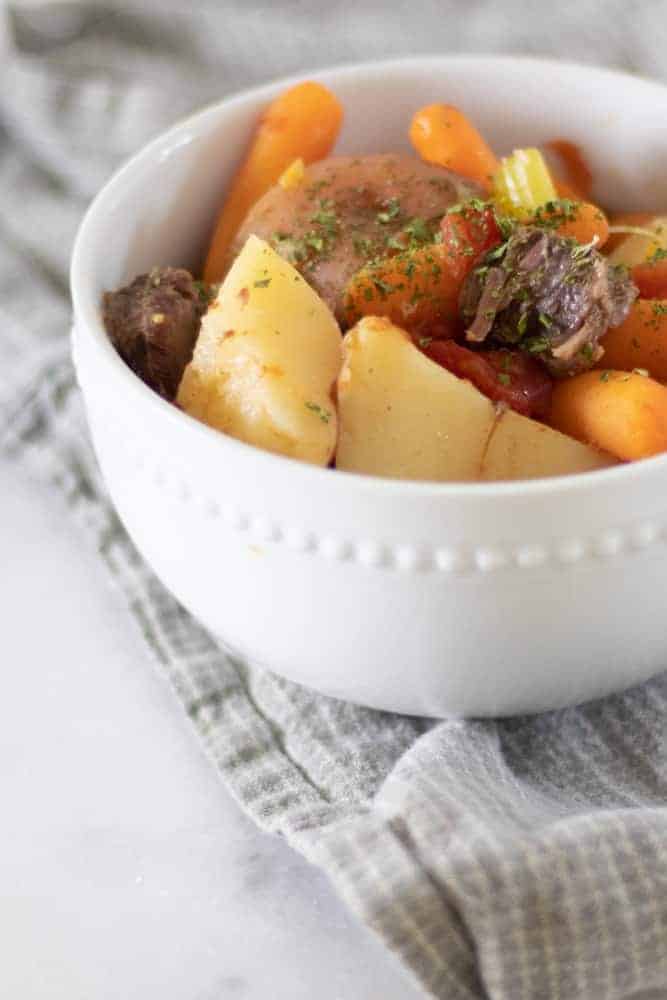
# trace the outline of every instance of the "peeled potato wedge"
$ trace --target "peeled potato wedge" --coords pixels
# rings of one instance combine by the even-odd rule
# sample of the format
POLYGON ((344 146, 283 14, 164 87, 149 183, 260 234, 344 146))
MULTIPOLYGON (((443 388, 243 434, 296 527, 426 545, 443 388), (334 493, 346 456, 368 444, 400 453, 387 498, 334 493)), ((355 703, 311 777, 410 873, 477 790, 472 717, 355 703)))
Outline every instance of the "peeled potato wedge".
POLYGON ((477 479, 486 445, 496 418, 494 405, 467 381, 461 380, 425 356, 413 343, 408 334, 385 318, 365 316, 344 338, 344 360, 337 387, 340 426, 336 462, 337 468, 393 478, 436 481, 477 479))
POLYGON ((339 433, 336 464, 340 469, 395 478, 437 481, 458 481, 527 479, 588 471, 615 464, 615 459, 537 422, 510 411, 501 412, 469 382, 458 378, 419 351, 407 333, 382 317, 364 317, 344 338, 344 361, 338 381, 339 433))
POLYGON ((480 479, 487 481, 531 479, 597 470, 617 464, 615 459, 564 434, 508 409, 500 416, 494 428, 481 464, 480 479))
POLYGON ((341 331, 328 307, 291 265, 260 239, 251 235, 246 242, 204 318, 194 353, 179 387, 177 402, 187 413, 209 425, 257 447, 319 465, 327 465, 333 456, 337 432, 337 415, 331 392, 342 363, 341 331))

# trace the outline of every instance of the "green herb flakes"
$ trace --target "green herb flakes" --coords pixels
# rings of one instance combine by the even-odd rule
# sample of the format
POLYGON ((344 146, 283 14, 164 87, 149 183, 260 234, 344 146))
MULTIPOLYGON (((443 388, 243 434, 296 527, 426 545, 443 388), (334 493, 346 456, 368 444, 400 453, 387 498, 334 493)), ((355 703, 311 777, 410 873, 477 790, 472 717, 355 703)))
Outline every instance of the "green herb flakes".
POLYGON ((524 345, 529 354, 541 354, 546 352, 549 350, 550 344, 548 338, 542 335, 537 335, 526 340, 524 345))
POLYGON ((400 202, 398 198, 392 198, 387 203, 387 207, 378 213, 376 217, 379 224, 388 224, 399 216, 401 211, 400 202))
POLYGON ((321 407, 320 405, 310 401, 305 401, 305 407, 317 415, 323 423, 329 423, 331 416, 331 412, 321 407))
POLYGON ((394 290, 392 285, 385 281, 381 279, 377 278, 372 278, 373 284, 380 294, 382 298, 386 298, 388 294, 394 290))

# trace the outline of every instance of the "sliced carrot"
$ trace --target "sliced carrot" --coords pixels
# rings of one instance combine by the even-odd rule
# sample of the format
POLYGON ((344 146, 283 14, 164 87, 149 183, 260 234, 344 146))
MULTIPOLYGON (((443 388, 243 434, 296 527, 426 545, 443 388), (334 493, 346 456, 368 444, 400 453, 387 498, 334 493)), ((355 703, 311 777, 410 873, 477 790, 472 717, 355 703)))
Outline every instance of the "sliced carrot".
POLYGON ((627 370, 644 369, 654 378, 661 381, 667 381, 667 300, 651 300, 639 299, 633 304, 627 317, 623 323, 607 332, 601 343, 605 352, 599 363, 599 367, 627 370))
POLYGON ((322 159, 331 151, 341 127, 343 111, 338 99, 325 87, 317 82, 306 81, 291 88, 276 98, 263 113, 246 156, 231 184, 217 222, 204 267, 204 280, 214 283, 223 277, 227 264, 228 249, 245 216, 254 203, 272 186, 277 182, 283 172, 299 157, 307 164, 322 159))
MULTIPOLYGON (((638 212, 628 212, 626 213, 619 213, 609 216, 609 223, 611 227, 638 227, 643 228, 649 226, 654 217, 652 213, 638 212)), ((629 234, 623 233, 610 233, 609 237, 605 246, 605 252, 610 253, 614 250, 626 239, 629 234)))
POLYGON ((569 198, 567 204, 553 203, 553 207, 549 204, 539 211, 539 218, 547 223, 551 217, 554 223, 559 222, 554 231, 562 236, 572 238, 583 244, 589 243, 596 238, 596 249, 602 247, 607 241, 609 234, 609 226, 606 216, 597 206, 591 203, 582 201, 571 203, 569 198), (558 220, 562 215, 562 221, 558 220))
POLYGON ((413 117, 409 131, 410 141, 417 152, 426 162, 445 167, 465 177, 475 181, 486 191, 490 190, 491 179, 499 165, 498 159, 478 131, 461 111, 453 106, 442 104, 432 104, 418 110, 413 117))
POLYGON ((565 167, 567 178, 565 184, 577 193, 577 200, 585 200, 589 198, 592 190, 593 177, 589 167, 579 146, 571 141, 563 139, 554 139, 544 144, 546 149, 556 154, 565 167))
POLYGON ((346 322, 352 325, 362 317, 368 315, 387 317, 395 324, 411 332, 427 332, 431 336, 450 336, 458 317, 458 297, 463 276, 457 262, 452 260, 448 248, 443 244, 433 244, 367 264, 352 277, 345 292, 344 303, 346 322))
POLYGON ((594 370, 561 381, 554 388, 549 423, 557 429, 622 460, 634 460, 650 456, 667 450, 667 388, 650 378, 640 374, 614 370, 594 370))

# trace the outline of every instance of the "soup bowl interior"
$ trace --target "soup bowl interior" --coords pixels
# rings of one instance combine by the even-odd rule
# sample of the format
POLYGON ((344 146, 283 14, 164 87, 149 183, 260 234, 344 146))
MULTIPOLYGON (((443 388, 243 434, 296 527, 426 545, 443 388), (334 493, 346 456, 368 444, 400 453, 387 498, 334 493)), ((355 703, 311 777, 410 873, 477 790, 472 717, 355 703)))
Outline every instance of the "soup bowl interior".
MULTIPOLYGON (((604 694, 645 678, 667 663, 661 594, 667 580, 663 543, 667 488, 667 462, 663 457, 599 473, 526 483, 471 484, 407 483, 323 470, 257 451, 197 423, 150 392, 121 362, 105 336, 99 307, 102 294, 158 264, 199 268, 224 191, 262 109, 289 81, 283 81, 208 107, 158 138, 124 166, 97 197, 81 226, 73 257, 74 357, 99 461, 113 501, 137 546, 168 589, 227 645, 258 663, 333 695, 387 709, 434 715, 485 715, 540 710, 604 694)), ((407 126, 416 107, 442 99, 466 110, 499 153, 559 136, 581 145, 595 177, 594 197, 610 209, 658 209, 667 204, 667 140, 655 124, 667 110, 667 90, 654 83, 598 69, 521 58, 443 57, 344 67, 311 74, 332 88, 345 105, 345 123, 336 152, 408 151, 407 126)))

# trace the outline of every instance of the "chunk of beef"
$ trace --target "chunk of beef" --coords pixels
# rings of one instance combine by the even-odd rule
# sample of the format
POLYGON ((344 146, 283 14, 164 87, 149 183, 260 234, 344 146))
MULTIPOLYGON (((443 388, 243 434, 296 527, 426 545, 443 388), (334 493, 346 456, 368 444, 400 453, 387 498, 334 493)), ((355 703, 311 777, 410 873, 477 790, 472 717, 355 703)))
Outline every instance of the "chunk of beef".
POLYGON ((207 297, 187 270, 168 267, 154 269, 149 273, 138 276, 127 286, 112 292, 105 293, 103 300, 103 318, 108 335, 122 358, 143 381, 169 401, 175 398, 184 369, 191 359, 202 316, 207 304, 207 297))
POLYGON ((286 190, 278 184, 272 188, 252 207, 233 243, 229 260, 230 264, 251 233, 270 242, 278 252, 294 265, 327 303, 344 326, 346 321, 343 293, 351 276, 371 259, 393 253, 405 246, 431 242, 437 233, 442 216, 455 203, 466 200, 478 193, 477 186, 444 169, 402 154, 378 154, 358 157, 331 157, 307 167, 305 180, 297 187, 286 190))
POLYGON ((537 227, 518 227, 505 244, 489 253, 465 280, 460 297, 460 311, 467 328, 467 341, 480 343, 488 340, 517 348, 540 360, 554 376, 570 375, 591 368, 604 352, 599 341, 609 327, 622 323, 638 291, 623 269, 612 267, 592 245, 582 245, 537 227))

